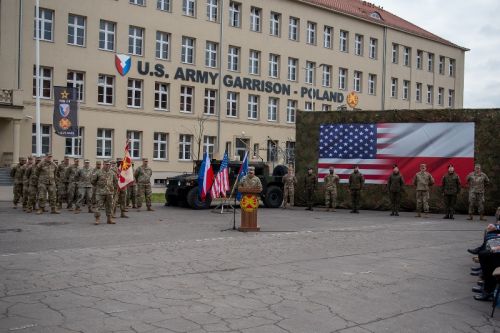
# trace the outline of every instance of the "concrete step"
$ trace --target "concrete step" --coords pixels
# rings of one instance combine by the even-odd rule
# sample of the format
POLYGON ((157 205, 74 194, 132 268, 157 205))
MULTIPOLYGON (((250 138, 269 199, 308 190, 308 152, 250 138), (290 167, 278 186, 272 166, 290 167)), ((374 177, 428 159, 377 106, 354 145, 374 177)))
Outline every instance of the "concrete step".
POLYGON ((10 168, 0 168, 0 186, 12 186, 13 182, 12 178, 10 176, 10 168))

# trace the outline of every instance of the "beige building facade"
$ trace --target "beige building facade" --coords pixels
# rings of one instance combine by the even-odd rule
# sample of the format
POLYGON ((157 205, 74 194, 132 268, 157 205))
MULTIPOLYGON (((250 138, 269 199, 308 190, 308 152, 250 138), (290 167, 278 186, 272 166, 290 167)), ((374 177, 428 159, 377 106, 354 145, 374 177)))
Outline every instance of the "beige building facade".
POLYGON ((257 0, 245 1, 209 0, 40 0, 39 20, 35 15, 35 0, 0 0, 0 164, 7 165, 19 157, 36 153, 35 138, 35 21, 40 23, 40 80, 42 153, 52 152, 59 159, 66 155, 94 160, 123 157, 126 140, 130 140, 130 152, 137 165, 142 157, 148 157, 154 172, 155 183, 160 184, 166 176, 192 171, 192 161, 206 151, 219 160, 226 149, 232 158, 242 156, 248 148, 251 158, 272 164, 292 162, 295 140, 295 117, 298 110, 314 111, 455 108, 463 107, 464 59, 466 49, 444 40, 364 1, 310 0, 257 0), (80 132, 78 138, 64 138, 55 134, 52 124, 54 86, 69 86, 78 88, 80 132))

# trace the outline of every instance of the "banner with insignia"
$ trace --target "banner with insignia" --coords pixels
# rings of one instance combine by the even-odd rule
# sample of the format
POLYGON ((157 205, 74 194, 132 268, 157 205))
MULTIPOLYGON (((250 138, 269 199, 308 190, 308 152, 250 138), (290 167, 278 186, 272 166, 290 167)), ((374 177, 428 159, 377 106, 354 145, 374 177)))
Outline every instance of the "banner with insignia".
POLYGON ((78 114, 77 89, 72 87, 68 87, 54 86, 54 103, 53 126, 57 135, 65 137, 78 137, 78 114))

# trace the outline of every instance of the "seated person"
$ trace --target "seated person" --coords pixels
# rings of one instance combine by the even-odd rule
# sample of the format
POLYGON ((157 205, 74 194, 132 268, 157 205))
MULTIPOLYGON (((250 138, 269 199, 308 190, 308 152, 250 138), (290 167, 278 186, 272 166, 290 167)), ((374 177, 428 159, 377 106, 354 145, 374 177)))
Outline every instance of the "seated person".
POLYGON ((480 250, 478 254, 480 264, 482 272, 482 277, 484 281, 483 289, 481 293, 474 296, 474 299, 480 301, 491 301, 496 284, 496 280, 493 276, 493 273, 496 268, 500 266, 500 236, 495 237, 488 240, 485 244, 484 249, 480 250))

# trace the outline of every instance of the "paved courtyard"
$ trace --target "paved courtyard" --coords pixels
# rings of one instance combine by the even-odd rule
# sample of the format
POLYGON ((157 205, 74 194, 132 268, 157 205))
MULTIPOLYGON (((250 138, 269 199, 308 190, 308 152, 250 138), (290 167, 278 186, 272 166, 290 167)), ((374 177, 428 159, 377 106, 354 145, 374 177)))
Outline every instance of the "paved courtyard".
POLYGON ((65 211, 60 215, 29 215, 11 208, 9 202, 0 202, 0 332, 190 332, 195 333, 218 332, 266 333, 297 332, 333 332, 354 333, 379 332, 500 332, 500 310, 493 320, 489 318, 490 304, 473 301, 471 289, 476 279, 468 274, 472 262, 465 250, 479 243, 485 223, 467 222, 463 215, 454 221, 442 220, 439 214, 426 219, 416 219, 412 213, 403 213, 400 218, 392 218, 385 212, 362 211, 358 216, 343 210, 331 214, 319 209, 312 212, 302 210, 261 209, 259 213, 262 232, 245 234, 226 229, 232 227, 232 215, 155 205, 156 212, 129 212, 130 219, 117 219, 118 224, 93 226, 91 213, 76 214, 65 211))

